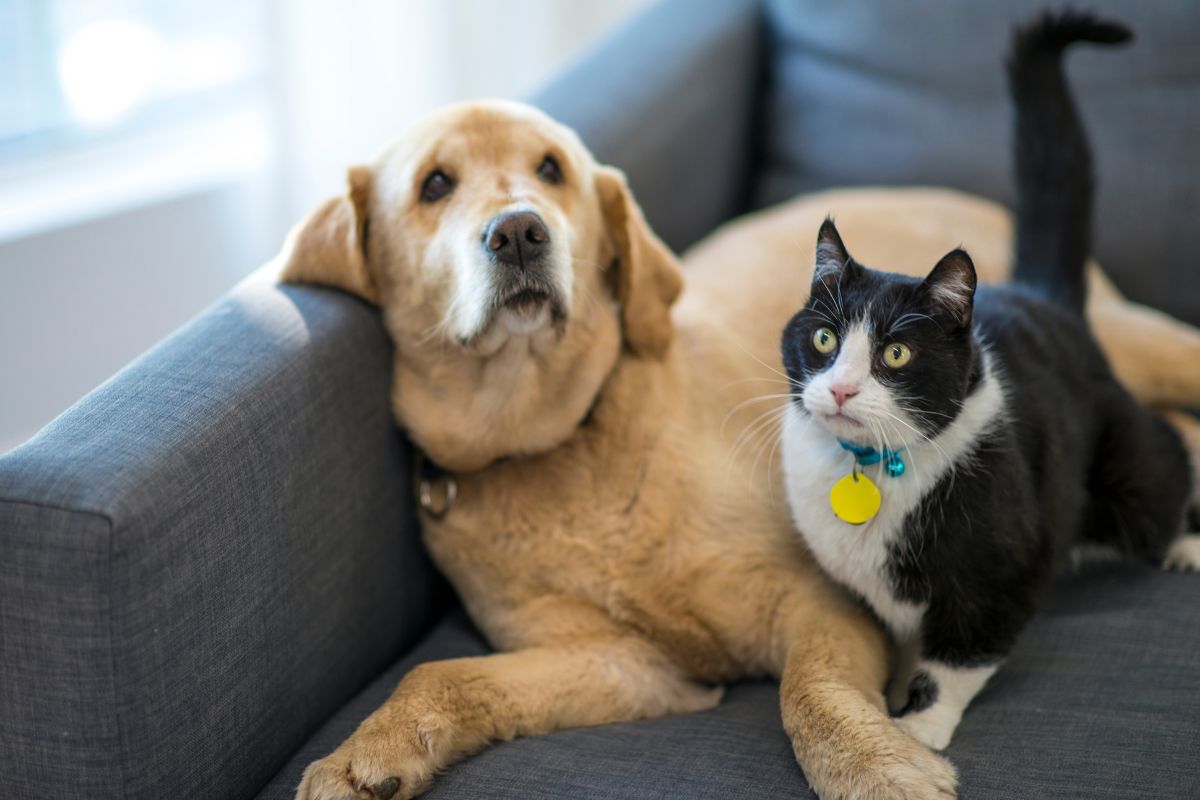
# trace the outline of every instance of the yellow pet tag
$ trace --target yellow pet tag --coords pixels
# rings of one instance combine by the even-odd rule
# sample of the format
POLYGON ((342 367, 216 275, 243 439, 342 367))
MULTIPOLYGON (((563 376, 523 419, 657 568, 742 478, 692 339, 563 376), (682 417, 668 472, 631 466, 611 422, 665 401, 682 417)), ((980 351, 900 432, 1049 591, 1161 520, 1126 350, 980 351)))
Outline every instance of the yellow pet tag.
POLYGON ((881 505, 881 492, 866 475, 852 473, 839 480, 833 487, 830 494, 830 502, 835 515, 846 522, 855 525, 861 525, 877 514, 881 505))

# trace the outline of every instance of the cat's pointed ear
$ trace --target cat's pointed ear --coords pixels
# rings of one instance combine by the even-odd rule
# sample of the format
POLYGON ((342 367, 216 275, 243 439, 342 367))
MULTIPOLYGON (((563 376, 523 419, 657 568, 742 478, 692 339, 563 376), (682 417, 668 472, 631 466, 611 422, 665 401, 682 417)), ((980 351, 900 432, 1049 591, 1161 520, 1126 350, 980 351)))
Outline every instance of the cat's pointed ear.
POLYGON ((974 295, 977 283, 976 271, 972 259, 962 248, 956 248, 941 259, 925 279, 923 286, 935 308, 951 318, 958 324, 965 327, 971 323, 974 295))
POLYGON ((813 279, 813 283, 837 283, 857 268, 843 242, 832 219, 827 217, 821 226, 818 235, 813 279))

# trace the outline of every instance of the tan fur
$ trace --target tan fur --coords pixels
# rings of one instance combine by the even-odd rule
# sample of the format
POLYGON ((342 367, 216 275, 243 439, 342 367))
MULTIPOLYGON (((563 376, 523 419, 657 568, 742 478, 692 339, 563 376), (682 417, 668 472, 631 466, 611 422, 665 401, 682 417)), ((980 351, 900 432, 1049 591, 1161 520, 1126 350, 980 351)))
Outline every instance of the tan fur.
MULTIPOLYGON (((844 192, 815 196, 726 227, 687 257, 687 288, 670 321, 664 311, 679 290, 675 261, 649 230, 619 174, 595 164, 573 134, 523 106, 488 104, 455 107, 426 121, 373 163, 364 269, 377 284, 386 324, 396 344, 394 404, 398 420, 433 460, 457 472, 458 498, 445 518, 422 517, 424 541, 498 655, 430 663, 415 669, 343 745, 307 770, 297 796, 303 800, 417 795, 439 769, 497 739, 707 708, 719 702, 721 684, 756 674, 781 678, 781 720, 808 779, 824 798, 948 798, 954 796, 954 770, 894 726, 883 709, 889 652, 879 628, 821 574, 791 528, 772 456, 782 382, 777 351, 781 326, 804 300, 812 265, 812 243, 821 217, 831 210, 865 262, 922 273, 950 246, 964 242, 987 277, 1003 279, 1009 238, 1008 219, 998 208, 961 195, 930 190, 844 192), (557 242, 569 238, 575 282, 570 317, 562 324, 519 337, 486 330, 477 341, 457 342, 442 330, 459 241, 471 240, 515 192, 538 208, 557 242), (448 164, 460 178, 451 201, 431 207, 415 201, 424 174, 448 164), (555 152, 569 178, 562 188, 539 186, 531 175, 545 152, 555 152)), ((321 208, 294 234, 280 264, 285 279, 316 281, 358 291, 356 255, 300 254, 295 243, 344 241, 345 221, 321 208)))

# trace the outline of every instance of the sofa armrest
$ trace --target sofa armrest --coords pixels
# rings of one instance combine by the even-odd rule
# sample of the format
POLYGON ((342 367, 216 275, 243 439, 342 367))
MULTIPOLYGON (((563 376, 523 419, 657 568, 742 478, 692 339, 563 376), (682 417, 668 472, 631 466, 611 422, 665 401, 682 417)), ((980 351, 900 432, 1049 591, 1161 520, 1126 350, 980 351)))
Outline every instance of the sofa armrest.
POLYGON ((760 98, 766 61, 764 25, 759 0, 663 0, 636 16, 531 98, 533 103, 576 130, 601 161, 624 169, 653 229, 679 253, 724 221, 747 209, 757 158, 760 98))
POLYGON ((88 396, 22 447, 0 458, 0 768, 6 797, 158 798, 171 796, 252 797, 320 723, 410 645, 427 626, 435 583, 412 516, 408 451, 389 414, 390 346, 375 311, 346 295, 319 289, 277 286, 256 277, 88 396))

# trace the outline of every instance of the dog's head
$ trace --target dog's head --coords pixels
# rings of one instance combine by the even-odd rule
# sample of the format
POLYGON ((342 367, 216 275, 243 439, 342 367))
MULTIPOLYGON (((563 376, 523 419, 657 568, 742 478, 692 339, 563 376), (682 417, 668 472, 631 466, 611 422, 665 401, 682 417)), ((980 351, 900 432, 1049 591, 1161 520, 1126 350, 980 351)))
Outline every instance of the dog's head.
POLYGON ((624 344, 636 357, 661 358, 673 336, 669 310, 682 285, 674 257, 649 229, 620 171, 597 164, 575 134, 531 107, 491 101, 450 107, 418 123, 369 165, 350 169, 347 194, 325 201, 292 231, 280 256, 282 279, 335 286, 380 305, 397 352, 393 405, 399 421, 434 460, 452 469, 474 469, 502 456, 541 452, 565 440, 586 414, 624 344))

